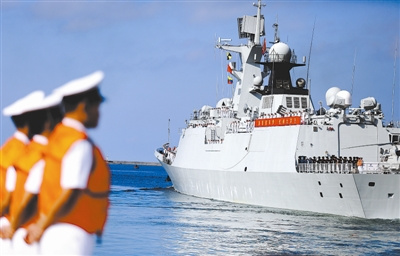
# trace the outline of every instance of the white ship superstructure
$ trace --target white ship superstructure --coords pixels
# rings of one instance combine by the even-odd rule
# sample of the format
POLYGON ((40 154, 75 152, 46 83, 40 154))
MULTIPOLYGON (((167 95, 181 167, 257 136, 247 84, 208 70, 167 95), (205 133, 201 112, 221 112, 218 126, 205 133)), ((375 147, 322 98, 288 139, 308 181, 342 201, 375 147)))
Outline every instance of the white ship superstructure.
POLYGON ((233 98, 222 98, 215 107, 205 106, 194 112, 193 116, 182 131, 178 147, 172 149, 167 145, 155 151, 155 155, 167 172, 176 190, 184 194, 226 201, 270 207, 369 218, 400 219, 400 129, 394 124, 384 125, 380 104, 372 96, 361 100, 360 108, 351 108, 352 98, 350 93, 333 86, 326 91, 326 103, 330 109, 314 110, 305 79, 299 77, 294 84, 289 73, 292 68, 306 65, 296 63, 297 58, 289 47, 275 36, 274 44, 268 49, 259 41, 264 34, 264 19, 261 13, 262 4, 258 0, 256 16, 245 16, 238 19, 239 37, 249 38, 247 45, 235 46, 220 42, 216 48, 239 54, 242 66, 230 62, 229 67, 237 82, 233 98))

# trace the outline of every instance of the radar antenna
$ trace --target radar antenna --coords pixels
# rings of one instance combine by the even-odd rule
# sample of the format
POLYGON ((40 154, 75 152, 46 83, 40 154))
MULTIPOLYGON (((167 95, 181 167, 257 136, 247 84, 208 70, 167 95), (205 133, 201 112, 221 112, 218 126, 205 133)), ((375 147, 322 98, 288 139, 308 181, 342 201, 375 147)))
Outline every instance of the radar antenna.
MULTIPOLYGON (((274 42, 272 43, 276 43, 280 42, 278 27, 279 25, 278 26, 278 21, 276 21, 277 22, 273 24, 273 27, 275 31, 274 34, 274 42)), ((276 19, 278 20, 278 18, 276 19)))

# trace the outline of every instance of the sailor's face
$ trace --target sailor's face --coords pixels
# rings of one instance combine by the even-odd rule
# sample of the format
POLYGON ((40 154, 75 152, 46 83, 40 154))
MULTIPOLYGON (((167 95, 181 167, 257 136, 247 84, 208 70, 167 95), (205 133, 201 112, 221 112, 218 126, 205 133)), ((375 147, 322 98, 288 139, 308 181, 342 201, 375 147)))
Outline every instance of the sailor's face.
POLYGON ((84 124, 86 128, 93 128, 97 127, 99 119, 100 114, 99 112, 100 102, 96 103, 87 103, 85 108, 87 116, 86 120, 84 124))

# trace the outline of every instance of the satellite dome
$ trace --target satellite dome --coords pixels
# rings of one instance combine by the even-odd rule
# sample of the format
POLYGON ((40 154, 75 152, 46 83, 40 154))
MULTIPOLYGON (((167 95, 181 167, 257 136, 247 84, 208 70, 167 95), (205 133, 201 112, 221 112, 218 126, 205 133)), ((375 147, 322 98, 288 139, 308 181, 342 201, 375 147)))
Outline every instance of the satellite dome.
POLYGON ((326 100, 326 104, 330 107, 332 107, 333 106, 336 95, 341 89, 337 87, 330 87, 332 88, 328 89, 325 96, 326 100))
POLYGON ((263 78, 260 76, 255 76, 253 80, 253 84, 256 86, 261 86, 263 83, 263 78))
POLYGON ((225 107, 229 107, 233 104, 231 104, 231 99, 227 98, 224 98, 220 100, 219 101, 216 105, 217 108, 225 107))
POLYGON ((337 93, 335 98, 334 101, 333 105, 336 107, 344 109, 352 105, 352 99, 351 95, 348 91, 342 90, 337 93))
POLYGON ((345 90, 341 90, 341 91, 337 93, 337 97, 340 97, 344 99, 345 105, 347 107, 351 106, 352 104, 352 97, 350 93, 351 92, 349 92, 345 90))
POLYGON ((201 108, 201 112, 209 112, 209 110, 213 107, 206 105, 205 105, 201 108))
POLYGON ((277 42, 279 43, 276 43, 270 48, 269 53, 269 61, 272 62, 290 62, 291 56, 291 51, 290 47, 286 44, 281 42, 277 42))

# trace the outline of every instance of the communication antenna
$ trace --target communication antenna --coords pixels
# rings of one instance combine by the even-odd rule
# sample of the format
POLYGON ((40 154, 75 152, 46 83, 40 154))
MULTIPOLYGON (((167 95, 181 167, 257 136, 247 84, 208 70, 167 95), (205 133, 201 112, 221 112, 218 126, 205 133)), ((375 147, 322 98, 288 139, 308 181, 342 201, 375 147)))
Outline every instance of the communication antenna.
POLYGON ((397 58, 398 42, 398 38, 396 41, 395 55, 394 58, 394 62, 393 69, 394 67, 393 81, 392 98, 392 111, 391 120, 394 121, 394 100, 395 94, 396 78, 396 64, 397 58))
POLYGON ((352 77, 352 81, 351 90, 350 94, 353 95, 353 94, 354 78, 355 74, 356 60, 357 48, 355 50, 354 57, 353 68, 352 77))
POLYGON ((309 69, 311 61, 311 55, 313 40, 315 28, 316 20, 316 18, 315 18, 313 27, 311 40, 308 59, 307 71, 306 80, 308 83, 309 75, 309 69))
POLYGON ((168 141, 167 141, 169 144, 170 140, 170 119, 168 119, 168 141))

